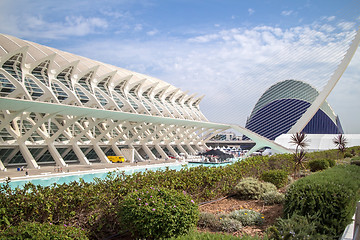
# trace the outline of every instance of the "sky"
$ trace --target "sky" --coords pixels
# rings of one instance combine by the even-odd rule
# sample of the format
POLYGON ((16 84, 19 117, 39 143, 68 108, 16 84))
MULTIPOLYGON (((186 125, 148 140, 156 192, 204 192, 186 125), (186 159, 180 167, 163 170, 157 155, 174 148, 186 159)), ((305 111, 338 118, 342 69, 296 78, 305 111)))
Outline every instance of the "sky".
MULTIPOLYGON (((359 25, 360 19, 360 0, 305 0, 299 1, 277 0, 110 0, 93 1, 89 0, 63 1, 47 0, 0 0, 0 32, 107 63, 161 79, 191 94, 195 93, 199 96, 206 95, 199 106, 205 116, 212 122, 230 123, 244 126, 247 118, 262 93, 274 83, 288 79, 294 79, 305 81, 320 90, 331 76, 345 53, 359 25)), ((360 50, 358 50, 349 66, 327 100, 340 119, 345 133, 360 133, 360 93, 360 50)))

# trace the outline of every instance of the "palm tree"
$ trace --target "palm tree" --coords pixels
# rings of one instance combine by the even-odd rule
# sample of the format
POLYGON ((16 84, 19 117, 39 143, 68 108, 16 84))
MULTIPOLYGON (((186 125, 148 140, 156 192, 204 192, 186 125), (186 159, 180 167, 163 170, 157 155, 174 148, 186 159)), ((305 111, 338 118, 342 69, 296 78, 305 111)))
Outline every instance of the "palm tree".
POLYGON ((294 172, 294 178, 298 172, 299 172, 301 168, 305 168, 303 162, 305 161, 305 157, 306 153, 305 148, 309 145, 308 143, 308 139, 306 138, 306 134, 302 132, 298 133, 296 133, 291 136, 290 144, 291 143, 296 145, 296 149, 293 155, 295 163, 294 172))
POLYGON ((333 140, 334 145, 335 144, 339 151, 340 152, 343 154, 344 153, 346 149, 346 145, 348 142, 344 135, 342 134, 337 135, 333 140))

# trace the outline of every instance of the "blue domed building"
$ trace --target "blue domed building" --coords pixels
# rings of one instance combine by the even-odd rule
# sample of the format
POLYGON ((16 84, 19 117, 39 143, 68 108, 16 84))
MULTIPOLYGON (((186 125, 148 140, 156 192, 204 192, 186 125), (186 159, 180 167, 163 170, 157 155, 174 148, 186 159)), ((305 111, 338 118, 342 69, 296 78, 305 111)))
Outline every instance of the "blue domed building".
MULTIPOLYGON (((246 128, 259 134, 269 139, 273 140, 282 134, 286 134, 291 128, 301 117, 311 105, 319 94, 315 88, 305 82, 296 80, 284 80, 286 81, 279 82, 270 87, 259 99, 246 123, 246 128)), ((327 102, 325 101, 311 120, 302 131, 308 134, 339 134, 343 132, 340 121, 338 117, 327 102)))

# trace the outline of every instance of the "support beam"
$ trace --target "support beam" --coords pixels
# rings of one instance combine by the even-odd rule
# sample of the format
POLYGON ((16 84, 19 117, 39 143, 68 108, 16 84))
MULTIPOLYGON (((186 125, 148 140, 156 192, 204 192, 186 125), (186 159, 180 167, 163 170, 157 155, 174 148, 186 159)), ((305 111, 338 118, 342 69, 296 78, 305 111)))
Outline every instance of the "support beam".
POLYGON ((48 142, 47 144, 49 152, 54 160, 56 164, 57 165, 62 167, 66 167, 67 165, 61 156, 52 142, 48 142))
POLYGON ((167 148, 170 152, 175 158, 179 158, 179 156, 177 152, 169 145, 171 144, 167 144, 166 146, 167 148))
POLYGON ((196 153, 196 152, 191 146, 188 142, 186 145, 192 155, 195 155, 196 153))
POLYGON ((185 157, 188 158, 188 154, 189 155, 186 151, 181 145, 182 144, 178 144, 176 145, 180 152, 185 154, 185 157))
POLYGON ((142 144, 142 147, 145 152, 148 156, 150 160, 156 160, 156 159, 155 155, 154 155, 146 144, 142 144))
POLYGON ((156 144, 154 146, 155 148, 161 156, 163 159, 168 159, 169 157, 165 152, 160 145, 156 144))
POLYGON ((7 170, 4 165, 2 161, 0 159, 0 170, 2 171, 6 171, 7 170))
POLYGON ((117 144, 112 144, 111 147, 114 152, 116 155, 117 156, 124 156, 125 157, 121 150, 115 145, 117 144))
POLYGON ((27 164, 27 167, 31 169, 40 169, 40 168, 27 147, 24 143, 19 143, 19 145, 20 151, 25 160, 27 164))
POLYGON ((104 163, 111 163, 106 156, 100 147, 98 142, 96 142, 92 140, 93 141, 91 141, 94 148, 94 150, 100 159, 101 162, 104 163))
POLYGON ((91 164, 84 153, 79 146, 75 143, 73 143, 72 146, 72 148, 74 152, 78 158, 78 159, 80 163, 80 164, 85 165, 91 165, 91 164))

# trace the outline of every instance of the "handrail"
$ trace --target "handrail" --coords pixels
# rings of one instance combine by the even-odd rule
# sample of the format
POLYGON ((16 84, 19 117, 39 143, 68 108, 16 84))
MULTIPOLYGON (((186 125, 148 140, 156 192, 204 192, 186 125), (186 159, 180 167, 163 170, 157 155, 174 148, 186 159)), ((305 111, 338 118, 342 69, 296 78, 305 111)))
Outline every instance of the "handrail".
POLYGON ((353 240, 360 240, 360 202, 358 202, 357 205, 355 214, 354 229, 353 240))

